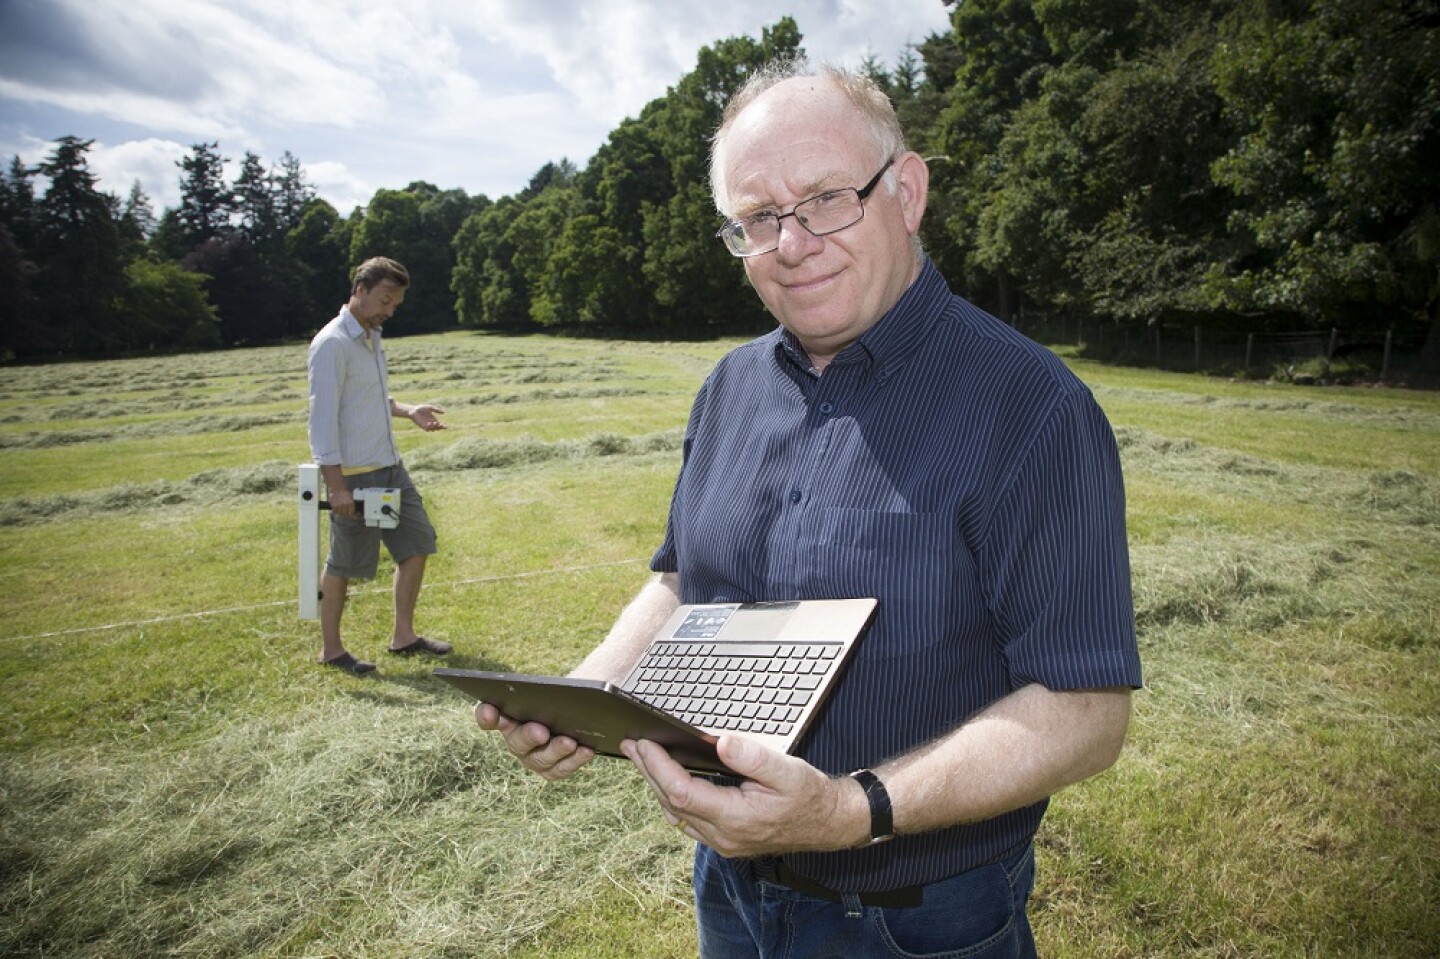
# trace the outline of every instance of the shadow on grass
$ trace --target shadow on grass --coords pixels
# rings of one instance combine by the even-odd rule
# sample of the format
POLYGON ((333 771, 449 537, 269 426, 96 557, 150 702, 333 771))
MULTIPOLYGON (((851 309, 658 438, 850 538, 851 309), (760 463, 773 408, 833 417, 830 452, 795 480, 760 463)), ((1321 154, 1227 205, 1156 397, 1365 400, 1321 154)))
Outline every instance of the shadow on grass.
POLYGON ((351 678, 355 685, 344 694, 354 700, 389 706, 414 705, 417 696, 437 706, 452 703, 472 705, 475 701, 433 674, 436 668, 449 668, 496 672, 516 672, 512 664, 481 655, 465 654, 457 651, 445 657, 430 657, 416 661, 401 673, 393 664, 388 671, 383 661, 375 671, 351 678))

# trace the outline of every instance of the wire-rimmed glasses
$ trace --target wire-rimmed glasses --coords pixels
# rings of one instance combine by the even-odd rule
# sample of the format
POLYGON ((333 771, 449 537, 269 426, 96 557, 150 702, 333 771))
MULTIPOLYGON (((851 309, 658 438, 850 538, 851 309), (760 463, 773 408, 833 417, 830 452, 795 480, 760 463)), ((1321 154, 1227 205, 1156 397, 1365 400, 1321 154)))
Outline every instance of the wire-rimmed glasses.
POLYGON ((891 157, 863 187, 828 190, 797 203, 789 213, 760 212, 743 218, 728 220, 716 233, 734 256, 751 257, 771 252, 778 248, 781 235, 781 220, 793 216, 801 226, 815 236, 824 236, 840 231, 860 221, 864 215, 864 202, 878 185, 882 177, 896 159, 891 157))

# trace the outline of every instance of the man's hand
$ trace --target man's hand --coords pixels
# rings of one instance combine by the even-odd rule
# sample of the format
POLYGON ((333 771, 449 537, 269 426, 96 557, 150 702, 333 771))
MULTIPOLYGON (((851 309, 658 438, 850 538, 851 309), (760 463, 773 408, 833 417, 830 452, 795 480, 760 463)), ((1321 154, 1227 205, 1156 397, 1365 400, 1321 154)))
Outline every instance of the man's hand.
POLYGON ((717 746, 721 761, 746 780, 738 787, 720 786, 689 773, 658 744, 648 741, 627 741, 620 747, 642 773, 658 799, 668 822, 726 857, 748 857, 789 852, 833 850, 861 845, 869 837, 869 808, 862 787, 848 777, 831 778, 809 764, 742 737, 723 736, 717 746))
POLYGON ((357 515, 357 509, 355 500, 350 490, 343 483, 337 486, 330 486, 329 491, 329 506, 333 515, 342 517, 346 519, 354 519, 357 515))
POLYGON ((594 751, 565 736, 553 736, 547 727, 539 723, 521 724, 503 714, 493 705, 482 702, 477 704, 475 712, 476 721, 481 729, 500 732, 508 750, 519 759, 524 767, 550 781, 560 780, 573 774, 594 758, 594 751))
POLYGON ((424 431, 434 431, 446 428, 442 422, 437 418, 436 414, 446 412, 441 408, 432 404, 419 404, 411 408, 407 417, 424 431))

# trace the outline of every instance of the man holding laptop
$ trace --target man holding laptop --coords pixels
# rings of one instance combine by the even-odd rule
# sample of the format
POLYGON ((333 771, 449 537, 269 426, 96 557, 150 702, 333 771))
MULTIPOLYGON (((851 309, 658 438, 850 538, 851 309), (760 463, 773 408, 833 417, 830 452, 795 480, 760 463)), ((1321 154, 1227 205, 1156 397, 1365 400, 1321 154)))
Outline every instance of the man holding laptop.
MULTIPOLYGON (((929 184, 924 159, 909 150, 884 92, 859 75, 783 62, 760 72, 732 99, 714 143, 711 177, 717 208, 729 218, 719 234, 780 326, 722 359, 695 399, 664 542, 651 561, 657 575, 622 613, 609 635, 571 674, 619 683, 680 604, 876 597, 875 617, 794 756, 734 734, 719 737, 717 753, 738 778, 718 781, 693 775, 653 741, 627 742, 622 749, 651 785, 668 820, 697 842, 694 885, 702 957, 907 955, 1034 956, 1025 907, 1033 880, 1033 837, 1052 793, 1106 769, 1118 757, 1128 725, 1131 689, 1141 684, 1130 589, 1120 465, 1111 429, 1090 393, 1053 355, 953 294, 917 242, 929 184)), ((595 753, 538 723, 518 723, 482 702, 476 713, 481 728, 498 731, 524 765, 549 780, 572 775, 595 753)))

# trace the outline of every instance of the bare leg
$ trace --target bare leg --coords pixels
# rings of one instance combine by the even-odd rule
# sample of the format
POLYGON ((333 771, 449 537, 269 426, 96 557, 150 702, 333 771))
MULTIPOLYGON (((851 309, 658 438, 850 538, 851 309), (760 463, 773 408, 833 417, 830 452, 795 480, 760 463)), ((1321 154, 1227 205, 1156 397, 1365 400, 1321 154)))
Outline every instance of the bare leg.
POLYGON ((394 577, 394 628, 389 649, 400 649, 414 644, 418 637, 414 627, 414 615, 423 580, 427 556, 423 554, 414 554, 396 565, 394 577))
POLYGON ((321 662, 332 660, 345 652, 340 633, 340 624, 348 590, 348 578, 341 577, 326 573, 322 576, 320 613, 322 636, 321 662))

